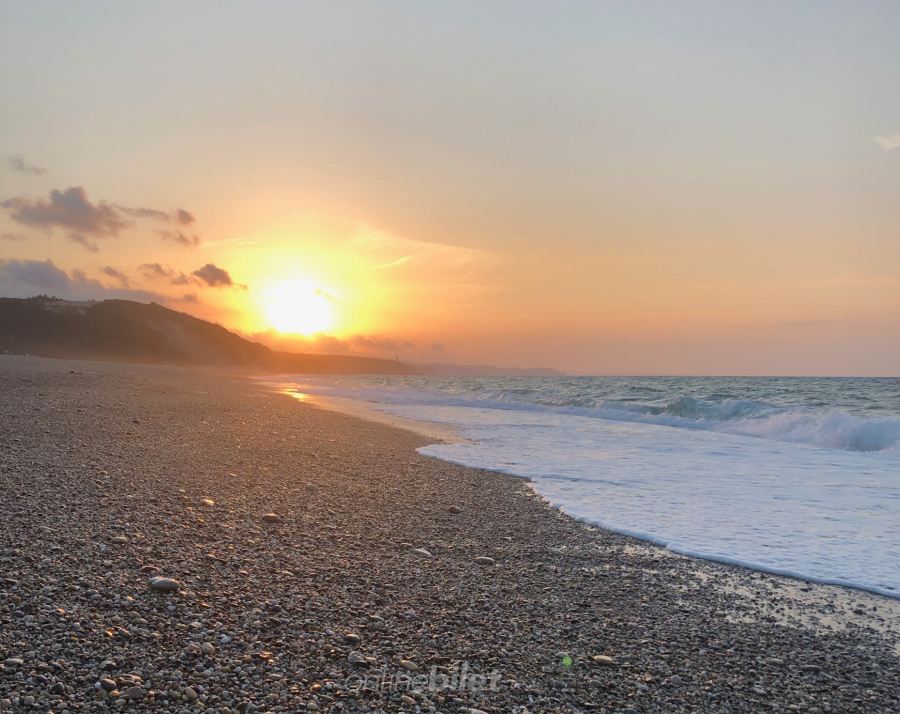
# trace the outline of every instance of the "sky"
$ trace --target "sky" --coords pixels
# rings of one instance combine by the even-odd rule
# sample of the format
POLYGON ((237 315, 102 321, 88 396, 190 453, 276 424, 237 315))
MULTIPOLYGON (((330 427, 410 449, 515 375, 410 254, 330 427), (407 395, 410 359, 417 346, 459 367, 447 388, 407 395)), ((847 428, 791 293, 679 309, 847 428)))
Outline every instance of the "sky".
POLYGON ((410 361, 553 367, 574 374, 900 375, 900 4, 894 1, 583 2, 386 0, 379 2, 18 2, 0 0, 0 295, 155 301, 285 349, 395 357, 410 361))

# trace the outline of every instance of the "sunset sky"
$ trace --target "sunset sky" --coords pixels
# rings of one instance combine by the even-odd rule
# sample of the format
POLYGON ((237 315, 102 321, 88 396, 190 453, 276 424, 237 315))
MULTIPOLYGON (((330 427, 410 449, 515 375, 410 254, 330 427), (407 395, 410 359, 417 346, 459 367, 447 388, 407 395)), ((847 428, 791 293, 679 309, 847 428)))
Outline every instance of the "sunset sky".
POLYGON ((0 2, 0 296, 47 294, 76 299, 116 297, 159 302, 283 347, 427 361, 553 367, 574 374, 900 374, 900 2, 531 2, 448 1, 368 2, 0 2))

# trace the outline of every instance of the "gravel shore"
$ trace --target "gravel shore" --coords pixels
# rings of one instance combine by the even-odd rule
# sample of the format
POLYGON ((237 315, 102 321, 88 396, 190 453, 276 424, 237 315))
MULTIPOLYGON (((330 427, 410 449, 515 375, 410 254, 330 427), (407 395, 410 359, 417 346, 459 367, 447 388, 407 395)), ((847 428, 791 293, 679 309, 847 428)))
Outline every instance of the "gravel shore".
POLYGON ((0 356, 0 709, 10 711, 306 712, 310 711, 503 712, 900 712, 900 618, 897 600, 699 561, 576 522, 547 505, 523 480, 435 461, 414 452, 429 441, 422 435, 299 403, 240 376, 197 370, 0 356))

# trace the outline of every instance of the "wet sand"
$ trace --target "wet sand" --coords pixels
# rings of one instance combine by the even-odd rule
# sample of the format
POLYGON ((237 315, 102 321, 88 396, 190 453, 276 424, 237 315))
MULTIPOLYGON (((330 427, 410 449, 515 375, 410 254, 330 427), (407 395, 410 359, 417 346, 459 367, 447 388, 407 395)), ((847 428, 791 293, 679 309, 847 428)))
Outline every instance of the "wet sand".
POLYGON ((0 356, 0 707, 21 711, 233 711, 610 712, 900 712, 900 621, 896 600, 843 588, 817 585, 681 556, 639 541, 586 526, 549 507, 523 480, 424 458, 414 451, 435 437, 305 404, 242 375, 212 371, 0 356), (154 575, 176 579, 178 590, 167 594, 150 589, 154 575))

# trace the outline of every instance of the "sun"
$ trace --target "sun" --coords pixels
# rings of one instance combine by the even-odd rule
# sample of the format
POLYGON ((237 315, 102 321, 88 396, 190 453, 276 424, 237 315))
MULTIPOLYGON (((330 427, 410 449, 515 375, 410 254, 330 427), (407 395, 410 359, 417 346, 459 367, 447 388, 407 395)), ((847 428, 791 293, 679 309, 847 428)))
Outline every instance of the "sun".
POLYGON ((271 325, 280 332, 310 335, 325 331, 331 327, 334 321, 332 305, 333 299, 328 293, 303 280, 294 280, 276 285, 268 292, 266 310, 271 325))

